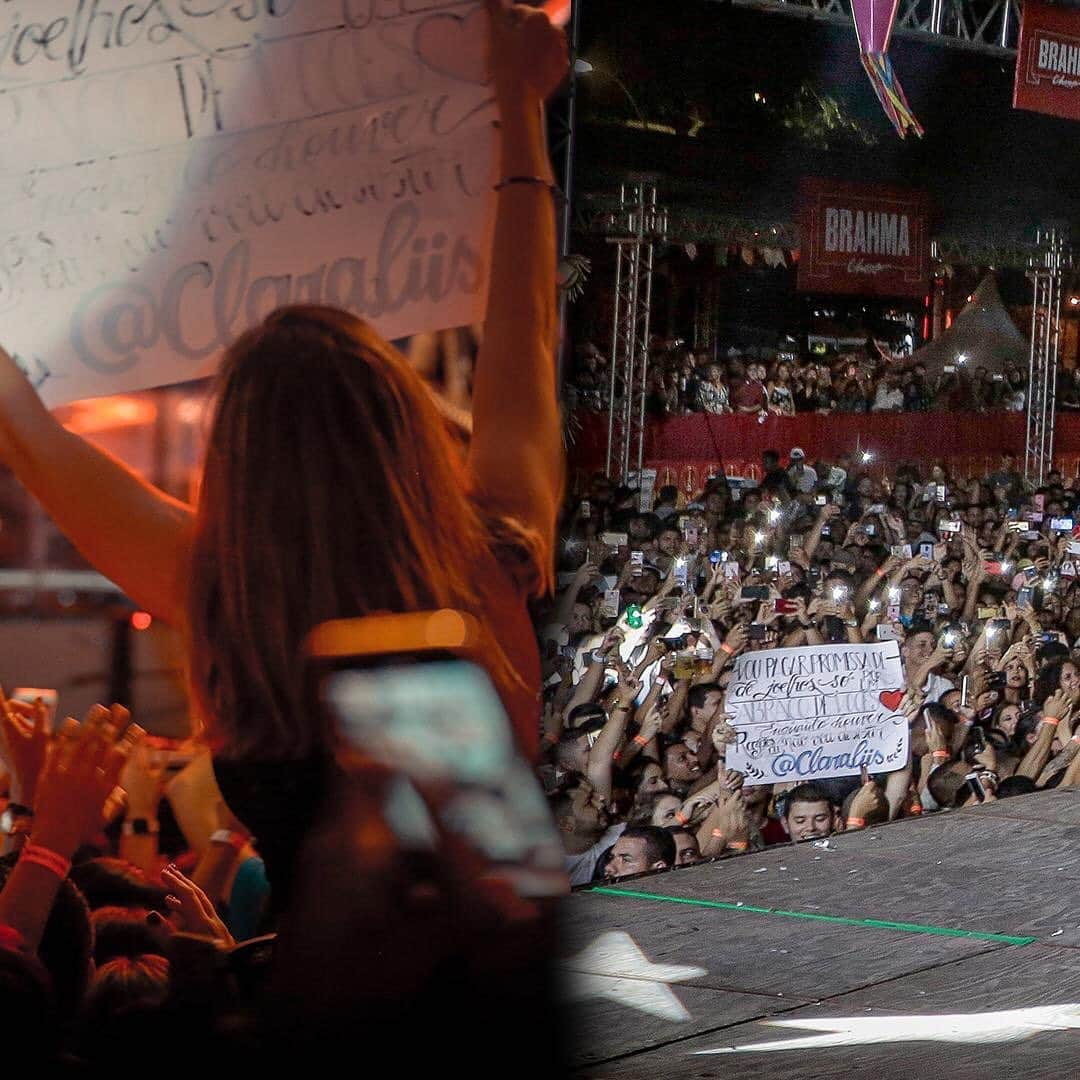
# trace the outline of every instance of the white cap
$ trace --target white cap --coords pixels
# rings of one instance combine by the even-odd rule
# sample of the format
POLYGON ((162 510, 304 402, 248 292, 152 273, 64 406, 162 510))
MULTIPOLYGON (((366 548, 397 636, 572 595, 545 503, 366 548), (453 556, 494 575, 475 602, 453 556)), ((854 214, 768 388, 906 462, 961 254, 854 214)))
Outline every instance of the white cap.
POLYGON ((796 447, 791 449, 789 456, 791 460, 801 459, 805 459, 805 453, 802 448, 796 447))

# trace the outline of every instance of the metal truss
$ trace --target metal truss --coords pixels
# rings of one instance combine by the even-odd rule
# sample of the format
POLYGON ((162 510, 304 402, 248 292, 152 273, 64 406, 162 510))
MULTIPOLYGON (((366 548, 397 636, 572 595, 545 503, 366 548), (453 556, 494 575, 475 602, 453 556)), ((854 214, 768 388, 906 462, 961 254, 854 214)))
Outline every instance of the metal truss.
MULTIPOLYGON (((667 211, 666 241, 676 244, 694 243, 735 244, 793 250, 800 247, 799 226, 790 222, 747 219, 716 213, 706 209, 674 208, 667 211)), ((937 264, 1028 270, 1041 253, 1041 245, 1029 241, 997 239, 975 240, 942 235, 932 241, 931 260, 937 264)), ((619 213, 617 200, 608 196, 587 195, 583 198, 577 211, 575 227, 583 232, 607 236, 612 233, 619 213)))
POLYGON ((647 393, 652 279, 655 242, 663 239, 666 232, 666 214, 657 202, 657 192, 654 184, 639 181, 621 185, 618 208, 612 211, 607 220, 607 241, 617 246, 608 402, 608 432, 605 470, 608 476, 626 479, 632 469, 641 474, 644 454, 645 406, 647 393))
MULTIPOLYGON (((996 54, 1014 54, 1017 48, 1020 20, 1019 0, 901 0, 894 27, 894 35, 917 37, 939 44, 969 48, 996 54)), ((850 26, 852 22, 850 0, 720 0, 742 7, 805 18, 809 17, 850 26)))
POLYGON ((1055 228, 1039 234, 1040 256, 1033 260, 1029 274, 1033 287, 1033 304, 1027 404, 1027 423, 1025 457, 1025 478, 1038 487, 1052 468, 1055 425, 1055 403, 1064 271, 1071 265, 1071 255, 1065 236, 1055 228))

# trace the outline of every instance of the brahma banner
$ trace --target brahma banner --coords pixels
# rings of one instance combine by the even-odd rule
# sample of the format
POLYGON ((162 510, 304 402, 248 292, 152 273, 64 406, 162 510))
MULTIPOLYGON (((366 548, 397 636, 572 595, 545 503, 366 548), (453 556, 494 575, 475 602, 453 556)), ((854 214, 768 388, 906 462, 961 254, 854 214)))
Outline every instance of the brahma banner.
POLYGON ((924 296, 929 281, 929 203, 924 192, 838 181, 804 179, 800 184, 800 212, 801 248, 798 273, 798 290, 809 292, 886 296, 924 296))
POLYGON ((1017 108, 1073 119, 1080 119, 1080 9, 1028 1, 1024 4, 1014 86, 1013 106, 1017 108))

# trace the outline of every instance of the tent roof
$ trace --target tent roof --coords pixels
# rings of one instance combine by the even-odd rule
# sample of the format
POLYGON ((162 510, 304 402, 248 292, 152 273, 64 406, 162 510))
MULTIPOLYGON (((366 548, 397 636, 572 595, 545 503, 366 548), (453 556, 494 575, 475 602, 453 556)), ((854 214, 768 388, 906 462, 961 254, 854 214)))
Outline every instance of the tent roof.
POLYGON ((1026 366, 1031 345, 1013 322, 1003 304, 993 274, 987 274, 947 331, 915 352, 912 359, 926 365, 928 374, 939 375, 946 364, 955 364, 960 356, 965 358, 964 366, 970 371, 982 365, 992 373, 1001 372, 1009 362, 1026 366))

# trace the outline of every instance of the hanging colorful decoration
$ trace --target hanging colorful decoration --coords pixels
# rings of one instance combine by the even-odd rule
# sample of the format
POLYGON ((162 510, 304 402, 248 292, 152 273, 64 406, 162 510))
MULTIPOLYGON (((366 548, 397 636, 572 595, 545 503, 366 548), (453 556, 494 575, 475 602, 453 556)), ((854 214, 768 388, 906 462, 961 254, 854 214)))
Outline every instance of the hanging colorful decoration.
POLYGON ((910 108, 887 55, 890 38, 900 0, 852 0, 853 17, 860 48, 860 58, 876 95, 884 110, 900 137, 904 139, 909 131, 920 137, 925 133, 910 108))

